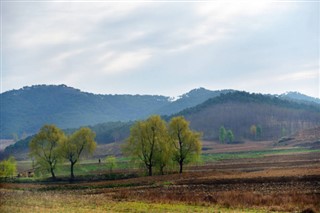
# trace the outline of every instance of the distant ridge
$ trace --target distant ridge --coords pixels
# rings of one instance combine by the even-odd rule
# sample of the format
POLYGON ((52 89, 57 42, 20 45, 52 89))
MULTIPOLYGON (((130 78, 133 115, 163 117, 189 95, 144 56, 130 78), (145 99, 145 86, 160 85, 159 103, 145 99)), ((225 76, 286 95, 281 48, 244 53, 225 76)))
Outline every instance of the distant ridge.
MULTIPOLYGON (((189 121, 192 129, 197 130, 203 133, 203 139, 208 140, 218 140, 219 136, 219 128, 223 126, 234 133, 236 142, 240 142, 243 140, 273 140, 276 142, 281 138, 285 136, 294 134, 302 130, 315 128, 319 129, 320 125, 320 109, 319 105, 291 101, 281 99, 275 96, 258 94, 252 94, 245 92, 234 91, 226 93, 221 93, 218 97, 210 98, 204 102, 193 107, 187 108, 171 116, 163 116, 167 121, 173 116, 182 115, 189 121), (262 133, 259 137, 255 137, 250 131, 252 125, 258 126, 262 129, 262 133)), ((125 140, 129 135, 130 127, 135 122, 110 122, 89 126, 96 134, 96 140, 99 144, 116 142, 125 140)), ((25 156, 28 151, 28 144, 32 137, 29 137, 24 140, 21 140, 5 149, 3 156, 7 156, 10 154, 21 157, 25 156)), ((72 132, 76 129, 64 129, 67 134, 72 132)), ((190 98, 190 95, 185 95, 184 98, 190 98)), ((196 90, 191 93, 199 92, 196 90)))
POLYGON ((313 128, 320 126, 320 105, 304 103, 286 100, 271 95, 253 94, 245 92, 236 91, 231 93, 223 94, 217 97, 209 99, 203 103, 194 107, 186 109, 172 116, 181 115, 191 122, 190 123, 192 128, 204 132, 204 138, 210 140, 214 139, 217 140, 219 136, 219 128, 222 126, 233 131, 238 140, 247 139, 255 139, 250 131, 252 125, 260 126, 262 129, 262 134, 260 140, 276 140, 284 134, 292 134, 299 130, 313 128))
POLYGON ((140 95, 97 95, 90 93, 83 92, 77 89, 63 85, 38 85, 27 87, 17 90, 12 90, 1 94, 1 99, 3 103, 1 107, 1 138, 11 138, 13 133, 20 135, 25 134, 29 135, 35 133, 44 123, 52 123, 57 125, 61 128, 72 128, 84 125, 90 125, 112 121, 126 121, 144 118, 163 106, 169 103, 169 98, 164 96, 140 95))
MULTIPOLYGON (((177 100, 173 101, 168 97, 159 95, 98 95, 86 92, 64 85, 36 85, 34 86, 28 86, 21 89, 8 91, 1 94, 1 114, 0 139, 12 139, 14 134, 19 138, 36 133, 43 124, 50 123, 55 124, 61 128, 76 128, 80 126, 119 121, 125 122, 143 119, 152 114, 168 115, 175 114, 188 108, 194 107, 213 98, 237 91, 233 90, 224 90, 212 91, 200 87, 182 95, 177 100)), ((299 94, 293 92, 277 96, 279 99, 284 99, 288 101, 302 103, 306 105, 314 105, 320 107, 317 103, 318 99, 299 94)))
POLYGON ((278 96, 279 98, 289 100, 304 102, 313 102, 319 104, 320 104, 320 99, 318 98, 311 97, 300 93, 298 92, 286 92, 288 93, 284 93, 278 96))

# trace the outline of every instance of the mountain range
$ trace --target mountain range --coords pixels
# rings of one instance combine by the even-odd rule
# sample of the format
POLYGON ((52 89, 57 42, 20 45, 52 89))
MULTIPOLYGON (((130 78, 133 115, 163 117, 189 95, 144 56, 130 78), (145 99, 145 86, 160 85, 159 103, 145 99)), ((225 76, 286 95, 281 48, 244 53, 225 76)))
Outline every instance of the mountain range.
MULTIPOLYGON (((239 91, 229 90, 212 91, 202 88, 194 89, 187 93, 182 95, 175 102, 169 97, 158 95, 104 95, 88 93, 65 85, 34 85, 36 86, 25 87, 21 89, 8 91, 1 94, 1 125, 0 127, 1 139, 10 139, 14 135, 19 138, 29 135, 35 134, 41 126, 47 123, 52 123, 64 129, 71 128, 75 128, 87 125, 95 125, 100 123, 115 122, 119 121, 126 122, 145 118, 152 114, 157 114, 169 116, 180 112, 189 108, 196 107, 222 95, 232 94, 239 91)), ((320 99, 314 98, 295 92, 290 92, 284 94, 272 96, 270 95, 263 95, 264 98, 271 98, 279 100, 286 101, 287 106, 297 104, 305 106, 312 106, 316 108, 320 106, 320 99)), ((241 106, 238 104, 233 110, 241 106)), ((211 114, 224 114, 215 112, 211 114)), ((211 137, 215 137, 214 133, 211 137)))

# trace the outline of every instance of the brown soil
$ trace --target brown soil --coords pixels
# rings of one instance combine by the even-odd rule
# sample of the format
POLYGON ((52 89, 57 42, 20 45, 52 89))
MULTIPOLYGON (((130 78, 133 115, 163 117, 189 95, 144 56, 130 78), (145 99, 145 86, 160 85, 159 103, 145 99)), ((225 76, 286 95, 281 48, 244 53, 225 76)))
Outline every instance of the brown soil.
POLYGON ((78 196, 84 195, 85 196, 95 194, 101 196, 105 199, 110 199, 118 201, 125 200, 139 200, 164 203, 180 202, 199 205, 220 205, 225 207, 256 208, 263 208, 272 211, 284 211, 297 212, 309 208, 320 212, 320 158, 319 153, 309 153, 307 154, 301 154, 274 156, 268 156, 264 158, 252 159, 228 160, 213 164, 195 167, 189 167, 184 174, 175 174, 160 176, 131 178, 131 179, 122 180, 87 182, 78 182, 70 184, 66 183, 32 184, 4 183, 0 185, 0 188, 11 190, 14 189, 21 189, 33 191, 44 190, 49 192, 53 190, 62 194, 76 192, 78 196))

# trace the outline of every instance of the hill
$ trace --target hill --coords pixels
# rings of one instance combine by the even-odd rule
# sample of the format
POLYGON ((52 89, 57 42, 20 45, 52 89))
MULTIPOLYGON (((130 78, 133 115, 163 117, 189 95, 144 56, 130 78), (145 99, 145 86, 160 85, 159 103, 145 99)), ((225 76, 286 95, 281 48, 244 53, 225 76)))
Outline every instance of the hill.
POLYGON ((199 88, 189 91, 191 92, 186 93, 181 96, 175 101, 168 104, 156 111, 156 114, 165 115, 169 115, 180 112, 181 111, 187 108, 193 107, 204 102, 205 101, 211 98, 217 97, 217 96, 231 92, 235 91, 233 90, 220 90, 214 91, 208 90, 204 88, 199 88))
POLYGON ((55 124, 61 128, 74 128, 85 125, 93 125, 99 123, 114 121, 127 121, 145 118, 146 117, 165 105, 169 104, 169 98, 164 96, 140 95, 97 95, 85 92, 63 85, 56 86, 52 85, 39 85, 37 86, 25 87, 21 89, 9 91, 1 94, 1 99, 3 103, 1 106, 1 139, 12 138, 12 134, 16 134, 20 136, 24 134, 29 135, 36 133, 41 126, 47 123, 51 123, 55 124))
MULTIPOLYGON (((48 123, 52 123, 63 129, 72 128, 77 128, 81 126, 93 125, 101 123, 115 122, 120 121, 124 122, 143 119, 152 114, 169 115, 177 113, 185 109, 194 107, 210 99, 217 97, 222 94, 237 92, 233 90, 224 90, 212 91, 202 88, 195 89, 179 97, 177 100, 173 101, 168 97, 159 95, 98 95, 81 91, 77 89, 63 85, 37 85, 35 86, 27 87, 17 90, 12 90, 1 94, 1 107, 0 112, 1 116, 0 133, 0 139, 24 138, 29 135, 35 134, 39 130, 41 126, 48 123)), ((308 105, 318 106, 315 98, 309 97, 295 92, 280 95, 278 98, 302 103, 308 105)))
POLYGON ((312 149, 320 149, 320 125, 319 127, 297 131, 297 132, 288 136, 283 137, 274 145, 278 146, 297 147, 297 146, 302 147, 306 147, 312 149))
MULTIPOLYGON (((167 121, 173 116, 182 115, 190 122, 192 129, 200 131, 204 133, 203 138, 206 140, 217 140, 219 136, 219 129, 222 125, 227 129, 231 129, 233 132, 237 141, 248 140, 271 140, 278 141, 281 137, 292 134, 298 131, 315 127, 320 126, 320 109, 319 105, 300 103, 280 99, 274 96, 235 91, 236 92, 222 93, 217 97, 212 98, 194 107, 188 108, 171 116, 164 116, 167 121), (253 125, 260 126, 262 130, 261 137, 258 138, 252 135, 249 128, 253 125)), ((96 140, 99 144, 103 144, 122 141, 129 136, 130 125, 134 122, 110 122, 89 126, 96 134, 96 140)), ((5 154, 22 153, 27 151, 29 142, 31 137, 20 141, 15 144, 10 146, 5 149, 5 154)), ((71 133, 76 129, 64 129, 67 134, 71 133)))
POLYGON ((296 101, 296 102, 313 103, 320 104, 320 99, 318 98, 311 97, 300 93, 298 92, 289 92, 282 94, 278 96, 279 98, 287 100, 296 101))
POLYGON ((278 98, 274 96, 257 94, 252 94, 245 92, 232 92, 234 93, 222 94, 215 98, 210 99, 195 107, 184 110, 176 115, 182 115, 189 121, 192 128, 204 133, 204 139, 218 139, 219 135, 219 129, 222 125, 227 129, 231 129, 235 135, 236 140, 251 139, 257 139, 250 131, 250 127, 253 125, 262 127, 262 134, 259 140, 276 140, 284 135, 291 134, 299 130, 320 126, 320 106, 294 102, 278 98))
POLYGON ((175 101, 171 101, 169 97, 157 95, 98 95, 81 91, 77 89, 63 85, 37 85, 35 86, 27 87, 17 90, 12 90, 1 94, 1 123, 0 127, 1 139, 10 139, 14 136, 20 138, 24 135, 31 135, 37 132, 41 126, 47 123, 52 123, 64 129, 69 128, 75 128, 86 125, 93 125, 101 123, 120 121, 126 122, 132 120, 143 119, 152 114, 169 115, 180 111, 186 108, 195 106, 210 98, 230 90, 218 91, 212 91, 202 88, 193 90, 181 96, 175 101))

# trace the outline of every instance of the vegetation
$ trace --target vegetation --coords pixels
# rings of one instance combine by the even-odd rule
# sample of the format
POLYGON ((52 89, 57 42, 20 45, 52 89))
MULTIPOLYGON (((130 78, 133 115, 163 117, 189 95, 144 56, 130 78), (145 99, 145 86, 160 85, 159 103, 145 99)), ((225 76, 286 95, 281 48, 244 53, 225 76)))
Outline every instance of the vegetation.
POLYGON ((232 143, 234 140, 234 135, 232 131, 233 130, 228 130, 226 134, 226 136, 228 143, 232 143))
POLYGON ((130 136, 127 144, 125 148, 125 152, 129 155, 134 157, 138 157, 145 166, 148 172, 148 176, 152 176, 154 167, 160 164, 161 169, 166 164, 165 159, 166 161, 165 155, 167 150, 165 146, 169 143, 167 135, 167 130, 166 123, 158 116, 152 116, 144 121, 140 121, 133 125, 130 132, 130 136))
MULTIPOLYGON (((256 94, 252 94, 230 90, 214 91, 210 91, 202 88, 193 90, 183 95, 177 100, 172 102, 168 97, 161 96, 139 95, 96 95, 88 93, 63 85, 56 86, 52 85, 38 85, 10 91, 1 94, 1 100, 6 103, 1 108, 2 121, 7 125, 0 125, 0 132, 3 138, 9 139, 14 138, 24 139, 24 136, 35 134, 41 126, 47 123, 53 123, 62 128, 77 128, 81 126, 117 121, 125 121, 143 119, 155 113, 165 115, 170 115, 176 113, 183 115, 188 112, 194 112, 213 104, 224 104, 230 101, 246 103, 259 103, 263 105, 273 105, 278 107, 298 110, 313 111, 319 112, 319 99, 313 99, 309 97, 293 96, 288 101, 286 96, 275 96, 256 94), (24 121, 33 121, 28 124, 24 121), (182 111, 188 108, 192 108, 183 112, 182 111), (299 100, 307 100, 303 102, 299 102, 299 100)), ((112 137, 111 133, 105 140, 113 140, 117 138, 117 132, 112 137)), ((101 140, 100 139, 97 132, 97 141, 101 140)), ((264 126, 264 122, 259 124, 264 126)))
POLYGON ((66 139, 62 141, 61 148, 61 155, 70 162, 70 175, 71 179, 74 179, 74 166, 80 159, 81 155, 85 154, 92 154, 96 147, 96 142, 94 141, 95 135, 95 134, 91 129, 87 128, 81 128, 66 139))
POLYGON ((16 161, 14 157, 10 156, 7 160, 4 160, 0 162, 0 177, 2 177, 6 178, 11 177, 11 178, 16 176, 17 172, 17 165, 16 161))
POLYGON ((60 129, 53 125, 46 125, 41 128, 39 133, 32 139, 29 145, 30 149, 30 156, 35 158, 37 164, 41 169, 45 170, 49 170, 53 178, 55 178, 54 170, 55 170, 59 160, 61 159, 61 152, 60 150, 61 144, 65 139, 64 133, 60 129))
POLYGON ((148 120, 136 122, 131 129, 130 137, 124 148, 125 154, 133 157, 133 158, 137 157, 144 165, 148 172, 148 176, 152 176, 154 167, 158 167, 161 174, 164 174, 164 169, 172 160, 178 163, 180 168, 180 174, 183 170, 183 165, 190 162, 199 156, 201 149, 200 134, 189 129, 189 123, 182 117, 178 117, 172 118, 167 128, 166 122, 157 115, 148 118, 148 120))
POLYGON ((223 127, 225 126, 221 126, 219 130, 219 139, 220 143, 225 143, 227 141, 228 143, 232 143, 234 140, 234 135, 232 130, 231 129, 227 130, 223 127))
POLYGON ((234 93, 222 94, 215 98, 210 99, 195 107, 184 110, 178 114, 172 115, 172 117, 182 115, 189 121, 192 129, 203 132, 203 138, 206 140, 215 140, 219 138, 221 142, 223 142, 220 130, 222 123, 224 127, 232 130, 234 135, 238 138, 247 139, 253 139, 253 136, 250 130, 251 125, 259 126, 261 131, 259 133, 256 128, 256 136, 257 140, 273 140, 281 137, 281 128, 285 128, 287 130, 287 134, 293 134, 297 131, 303 129, 313 128, 320 125, 320 106, 310 105, 282 100, 276 97, 258 94, 252 94, 244 92, 232 92, 234 93))
POLYGON ((179 173, 183 173, 183 165, 184 165, 192 161, 200 155, 201 150, 200 133, 195 132, 191 131, 189 127, 189 123, 181 116, 177 117, 172 118, 169 124, 169 132, 171 139, 173 142, 173 158, 179 165, 179 173))
POLYGON ((222 144, 223 143, 225 142, 226 134, 226 128, 225 130, 224 126, 221 126, 219 130, 219 140, 222 144))
POLYGON ((97 95, 85 92, 63 85, 56 86, 52 85, 38 85, 6 92, 1 94, 1 100, 6 104, 1 107, 2 122, 7 125, 1 125, 0 130, 2 137, 7 138, 12 138, 12 133, 17 133, 19 137, 25 132, 29 135, 35 134, 40 127, 47 123, 51 123, 55 124, 61 128, 77 128, 86 125, 93 125, 99 123, 115 121, 127 121, 145 118, 162 107, 170 103, 169 98, 164 96, 138 95, 97 95))
POLYGON ((117 160, 115 156, 108 156, 105 161, 107 162, 105 162, 110 172, 112 172, 115 167, 116 169, 117 165, 117 160))

